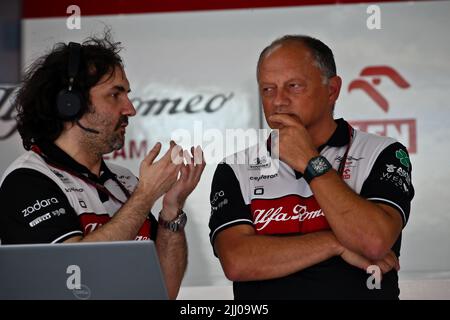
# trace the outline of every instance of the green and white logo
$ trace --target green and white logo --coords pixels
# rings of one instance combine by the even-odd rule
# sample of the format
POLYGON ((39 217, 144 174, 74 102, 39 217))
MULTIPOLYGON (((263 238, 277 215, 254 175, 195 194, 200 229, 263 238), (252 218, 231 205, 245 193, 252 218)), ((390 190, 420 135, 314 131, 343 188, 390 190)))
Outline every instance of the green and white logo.
POLYGON ((409 168, 410 164, 410 162, 409 158, 407 154, 404 150, 400 149, 398 150, 397 150, 395 154, 397 159, 399 159, 401 164, 402 164, 406 167, 409 168))

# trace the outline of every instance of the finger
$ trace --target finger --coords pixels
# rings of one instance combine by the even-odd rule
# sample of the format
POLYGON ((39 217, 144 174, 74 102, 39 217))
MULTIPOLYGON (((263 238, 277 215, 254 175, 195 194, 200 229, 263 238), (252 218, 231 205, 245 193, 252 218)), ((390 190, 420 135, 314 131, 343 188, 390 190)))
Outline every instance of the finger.
POLYGON ((381 260, 377 262, 377 264, 380 268, 383 274, 386 273, 392 269, 392 267, 384 261, 382 260, 381 260))
POLYGON ((189 178, 190 174, 190 170, 188 165, 184 164, 182 164, 180 170, 180 180, 185 181, 187 181, 189 178))
POLYGON ((302 125, 302 123, 300 119, 296 116, 287 114, 275 114, 269 117, 269 121, 273 123, 277 123, 283 126, 297 126, 302 125))
MULTIPOLYGON (((191 153, 188 150, 184 150, 183 153, 184 158, 186 161, 186 162, 189 166, 193 166, 194 164, 194 160, 192 156, 191 157, 191 153)), ((192 146, 191 148, 191 152, 193 150, 192 146)))
POLYGON ((394 267, 398 272, 400 269, 400 265, 399 260, 395 253, 394 253, 391 249, 390 254, 393 260, 394 266, 394 267))
POLYGON ((194 157, 194 163, 197 165, 201 165, 205 163, 204 155, 202 150, 200 146, 197 146, 194 150, 194 147, 191 147, 191 151, 194 157))
POLYGON ((161 143, 159 142, 158 141, 152 149, 151 149, 147 155, 143 160, 143 162, 145 162, 150 165, 151 164, 152 164, 155 159, 158 155, 161 149, 161 143))
POLYGON ((183 177, 185 180, 189 180, 192 179, 194 168, 193 159, 187 150, 184 150, 183 153, 184 158, 186 162, 185 169, 184 167, 183 177))
POLYGON ((171 141, 171 145, 165 156, 170 156, 170 159, 173 164, 178 165, 182 164, 183 162, 183 151, 182 147, 176 144, 171 141))
POLYGON ((202 161, 201 163, 196 165, 195 168, 194 177, 198 183, 198 181, 199 181, 203 171, 204 171, 206 165, 206 161, 205 163, 203 152, 200 146, 196 146, 198 147, 194 150, 194 160, 196 156, 198 159, 202 159, 202 161))

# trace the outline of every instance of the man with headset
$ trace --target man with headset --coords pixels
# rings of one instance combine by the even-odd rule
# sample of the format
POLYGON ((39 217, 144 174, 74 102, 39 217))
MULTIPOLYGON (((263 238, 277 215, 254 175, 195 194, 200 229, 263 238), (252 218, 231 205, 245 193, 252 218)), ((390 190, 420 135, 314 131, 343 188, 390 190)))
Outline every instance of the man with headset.
POLYGON ((56 45, 50 53, 35 61, 28 71, 14 103, 17 110, 18 129, 27 152, 14 161, 5 172, 0 182, 0 201, 3 205, 0 215, 0 244, 38 243, 55 243, 87 241, 154 240, 167 286, 170 298, 176 298, 186 267, 187 261, 187 245, 183 229, 186 222, 186 215, 182 210, 185 200, 198 183, 205 165, 200 147, 190 149, 192 154, 171 142, 170 149, 156 162, 162 144, 157 143, 140 164, 139 180, 126 168, 104 162, 101 156, 123 147, 128 118, 137 114, 128 97, 130 88, 119 53, 120 49, 106 34, 104 38, 90 38, 81 45, 76 43, 56 45), (164 195, 162 208, 157 221, 151 212, 154 202, 164 195))

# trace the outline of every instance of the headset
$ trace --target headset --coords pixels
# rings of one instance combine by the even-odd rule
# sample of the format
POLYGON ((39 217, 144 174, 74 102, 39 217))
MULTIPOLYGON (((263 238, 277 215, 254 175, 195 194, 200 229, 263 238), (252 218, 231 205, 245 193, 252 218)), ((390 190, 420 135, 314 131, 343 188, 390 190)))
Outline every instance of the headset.
POLYGON ((80 115, 83 109, 83 97, 80 92, 73 88, 75 79, 77 75, 79 68, 81 57, 81 44, 73 42, 70 42, 68 46, 69 48, 68 75, 69 81, 69 85, 67 89, 63 89, 58 93, 57 100, 57 111, 59 118, 65 121, 73 121, 77 119, 80 115))

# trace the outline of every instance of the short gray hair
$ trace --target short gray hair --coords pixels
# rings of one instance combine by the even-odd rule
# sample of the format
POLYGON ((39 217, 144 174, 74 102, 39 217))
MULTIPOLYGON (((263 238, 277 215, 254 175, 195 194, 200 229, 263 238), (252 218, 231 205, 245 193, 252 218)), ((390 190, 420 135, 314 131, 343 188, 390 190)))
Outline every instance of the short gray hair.
POLYGON ((303 35, 286 35, 273 41, 271 44, 264 48, 259 57, 257 67, 257 73, 259 72, 259 68, 262 61, 270 52, 271 50, 280 45, 293 42, 305 45, 311 52, 314 58, 317 67, 321 70, 325 84, 329 78, 336 76, 336 66, 333 53, 331 49, 325 44, 321 41, 315 38, 309 36, 303 35))

